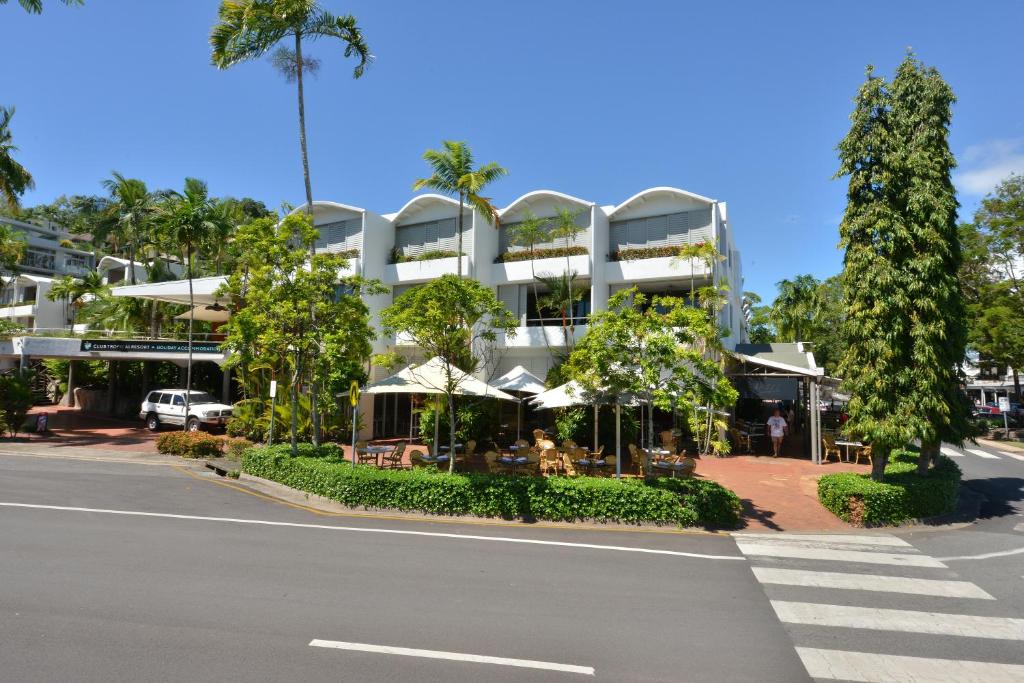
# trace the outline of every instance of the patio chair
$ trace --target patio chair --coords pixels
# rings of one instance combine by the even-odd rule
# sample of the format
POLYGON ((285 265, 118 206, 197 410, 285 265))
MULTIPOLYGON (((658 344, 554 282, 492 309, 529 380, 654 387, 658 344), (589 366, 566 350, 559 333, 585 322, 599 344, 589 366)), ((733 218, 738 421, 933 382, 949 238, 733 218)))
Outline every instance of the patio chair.
POLYGON ((488 473, 496 473, 500 471, 498 460, 500 455, 497 451, 489 450, 483 454, 483 456, 488 473))
POLYGON ((666 474, 672 477, 688 478, 692 475, 696 468, 696 461, 693 457, 687 458, 680 457, 675 460, 664 459, 652 464, 652 470, 657 474, 666 474))
POLYGON ((518 439, 514 444, 517 448, 517 450, 526 450, 530 448, 530 443, 525 439, 518 439))
POLYGON ((632 465, 636 472, 637 476, 644 477, 645 453, 634 444, 629 444, 628 447, 632 465))
POLYGON ((471 439, 466 442, 464 450, 464 457, 468 458, 475 454, 475 450, 477 445, 477 441, 471 439))
POLYGON ((540 442, 546 439, 546 435, 544 431, 538 428, 539 429, 534 429, 532 433, 535 439, 535 443, 539 446, 540 442))
POLYGON ((577 448, 576 442, 570 439, 567 439, 562 441, 562 447, 563 451, 568 451, 577 448))
POLYGON ((538 465, 539 473, 545 475, 551 472, 558 475, 560 458, 558 452, 552 445, 552 447, 544 448, 540 451, 538 465))
POLYGON ((578 460, 585 457, 586 453, 582 448, 574 447, 562 452, 562 459, 563 467, 566 475, 575 477, 579 474, 576 469, 575 465, 578 460))
POLYGON ((606 477, 614 477, 616 472, 617 456, 613 454, 601 457, 606 463, 604 467, 600 468, 596 471, 597 476, 606 477))
POLYGON ((383 468, 394 469, 404 469, 403 455, 407 444, 404 440, 395 445, 396 446, 394 450, 388 453, 383 454, 382 458, 383 468))
POLYGON ((424 461, 424 454, 421 450, 413 449, 409 455, 410 464, 413 469, 420 468, 436 468, 436 464, 431 462, 424 461))
POLYGON ((739 428, 733 426, 729 431, 733 441, 737 449, 742 449, 743 452, 748 453, 752 453, 752 443, 749 433, 741 432, 739 428))
POLYGON ((854 456, 854 460, 855 464, 860 464, 860 458, 863 456, 868 459, 869 465, 873 466, 872 449, 871 445, 866 445, 856 450, 854 456))
POLYGON ((835 441, 834 435, 828 434, 822 435, 822 462, 827 462, 830 455, 834 455, 836 458, 836 462, 842 462, 842 456, 841 451, 835 441))
POLYGON ((678 444, 675 434, 672 430, 665 430, 660 433, 660 438, 662 449, 671 451, 673 453, 677 452, 678 444))

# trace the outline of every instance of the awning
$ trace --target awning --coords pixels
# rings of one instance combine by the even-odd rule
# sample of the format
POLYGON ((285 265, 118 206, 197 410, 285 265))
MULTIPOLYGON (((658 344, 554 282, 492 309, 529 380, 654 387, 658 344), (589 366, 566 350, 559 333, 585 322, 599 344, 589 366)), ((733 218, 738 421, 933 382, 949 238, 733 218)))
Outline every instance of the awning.
POLYGON ((220 307, 215 309, 212 306, 202 305, 194 307, 191 312, 190 310, 175 316, 175 320, 188 321, 194 312, 194 320, 198 321, 217 322, 225 322, 229 320, 230 316, 230 311, 224 307, 220 307))
MULTIPOLYGON (((436 357, 420 365, 410 365, 391 376, 368 385, 362 392, 372 394, 400 393, 411 394, 445 394, 446 378, 444 362, 436 357)), ((516 402, 518 399, 454 367, 453 375, 457 384, 453 394, 459 395, 494 398, 516 402)))
POLYGON ((586 405, 606 404, 635 405, 635 398, 629 395, 621 395, 617 397, 601 392, 596 393, 588 391, 575 381, 571 381, 562 385, 539 394, 528 400, 536 410, 586 405))
MULTIPOLYGON (((189 283, 187 279, 134 285, 119 286, 111 289, 112 296, 140 298, 179 304, 189 305, 189 283)), ((224 276, 213 276, 192 279, 193 303, 197 305, 211 305, 226 297, 217 297, 215 293, 228 279, 224 276)))

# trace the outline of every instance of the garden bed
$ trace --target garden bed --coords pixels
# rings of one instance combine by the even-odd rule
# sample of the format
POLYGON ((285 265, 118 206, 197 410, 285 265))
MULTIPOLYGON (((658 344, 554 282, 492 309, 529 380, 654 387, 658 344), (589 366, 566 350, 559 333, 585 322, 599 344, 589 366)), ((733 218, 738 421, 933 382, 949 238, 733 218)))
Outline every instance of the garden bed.
POLYGON ((306 444, 297 457, 290 457, 288 445, 251 448, 243 453, 242 472, 336 501, 352 508, 411 511, 437 515, 466 515, 524 520, 617 522, 621 523, 734 528, 739 524, 740 502, 736 495, 713 481, 701 479, 658 479, 652 482, 584 477, 517 477, 483 473, 450 474, 428 469, 404 470, 383 470, 370 466, 355 466, 341 459, 337 448, 317 450, 306 444))
POLYGON ((818 497, 823 506, 844 520, 856 526, 892 526, 949 513, 955 510, 961 476, 960 468, 949 458, 940 455, 935 465, 923 476, 917 473, 917 452, 909 450, 896 450, 891 454, 883 482, 873 482, 867 474, 841 473, 823 475, 818 482, 818 497))

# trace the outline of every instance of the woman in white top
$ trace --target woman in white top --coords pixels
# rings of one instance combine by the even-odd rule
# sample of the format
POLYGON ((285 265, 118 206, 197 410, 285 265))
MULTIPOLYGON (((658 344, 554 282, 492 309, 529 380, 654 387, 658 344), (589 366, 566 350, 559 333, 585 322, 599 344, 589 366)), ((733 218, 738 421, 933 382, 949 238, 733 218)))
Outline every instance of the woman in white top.
POLYGON ((773 451, 773 457, 778 457, 782 444, 783 439, 788 431, 788 426, 786 420, 782 417, 780 409, 775 409, 772 416, 767 421, 767 426, 772 443, 773 451))

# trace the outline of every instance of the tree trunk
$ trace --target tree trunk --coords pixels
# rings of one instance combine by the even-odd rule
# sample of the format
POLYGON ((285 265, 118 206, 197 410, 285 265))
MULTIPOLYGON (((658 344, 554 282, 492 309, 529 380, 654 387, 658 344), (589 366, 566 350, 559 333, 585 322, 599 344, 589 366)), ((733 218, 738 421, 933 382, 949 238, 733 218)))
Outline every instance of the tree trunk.
POLYGON ((885 467, 887 466, 891 449, 877 446, 873 448, 873 452, 871 478, 874 481, 879 482, 883 481, 885 467))
POLYGON ((130 284, 133 285, 137 284, 135 270, 135 242, 134 237, 129 240, 129 274, 130 284))
POLYGON ((1016 401, 1019 402, 1021 398, 1020 380, 1017 368, 1013 368, 1012 370, 1014 386, 1014 393, 1016 401))
MULTIPOLYGON (((301 151, 306 199, 306 211, 312 223, 313 210, 312 206, 313 200, 309 168, 304 105, 303 61, 302 52, 301 32, 296 32, 295 37, 296 72, 301 151)), ((315 373, 311 372, 310 385, 310 400, 311 440, 314 446, 320 446, 320 417, 318 403, 318 385, 315 373)), ((309 245, 310 257, 315 256, 315 241, 309 245)), ((314 329, 316 329, 315 311, 311 309, 311 321, 314 329)))
POLYGON ((186 265, 189 289, 189 305, 190 311, 189 318, 187 342, 188 346, 186 380, 185 405, 185 416, 183 429, 187 432, 190 412, 191 382, 192 377, 193 347, 194 309, 194 300, 192 272, 191 245, 191 241, 186 241, 186 265))
POLYGON ((290 395, 290 438, 291 452, 292 456, 297 456, 297 417, 298 387, 300 375, 300 362, 297 350, 295 353, 295 366, 293 371, 292 384, 290 395))
POLYGON ((449 414, 450 437, 449 448, 449 473, 453 473, 455 468, 456 452, 455 443, 456 418, 455 413, 454 398, 454 394, 449 394, 448 398, 449 414))
POLYGON ((68 407, 75 407, 76 403, 74 393, 75 386, 74 385, 74 363, 76 362, 70 359, 69 364, 67 385, 67 397, 65 402, 68 407))
POLYGON ((940 445, 938 442, 927 442, 922 441, 919 453, 917 467, 917 474, 922 475, 927 474, 930 465, 936 460, 940 445))
POLYGON ((457 277, 462 278, 462 263, 463 237, 463 210, 465 197, 463 192, 459 192, 459 213, 457 219, 457 277))
POLYGON ((653 412, 653 401, 649 396, 647 402, 648 411, 647 432, 648 432, 647 447, 644 451, 645 469, 644 469, 646 477, 650 479, 654 477, 652 470, 652 461, 651 452, 654 447, 654 442, 653 412))
POLYGON ((108 361, 108 384, 106 400, 106 410, 107 414, 112 416, 114 414, 115 398, 117 387, 117 361, 108 361))

